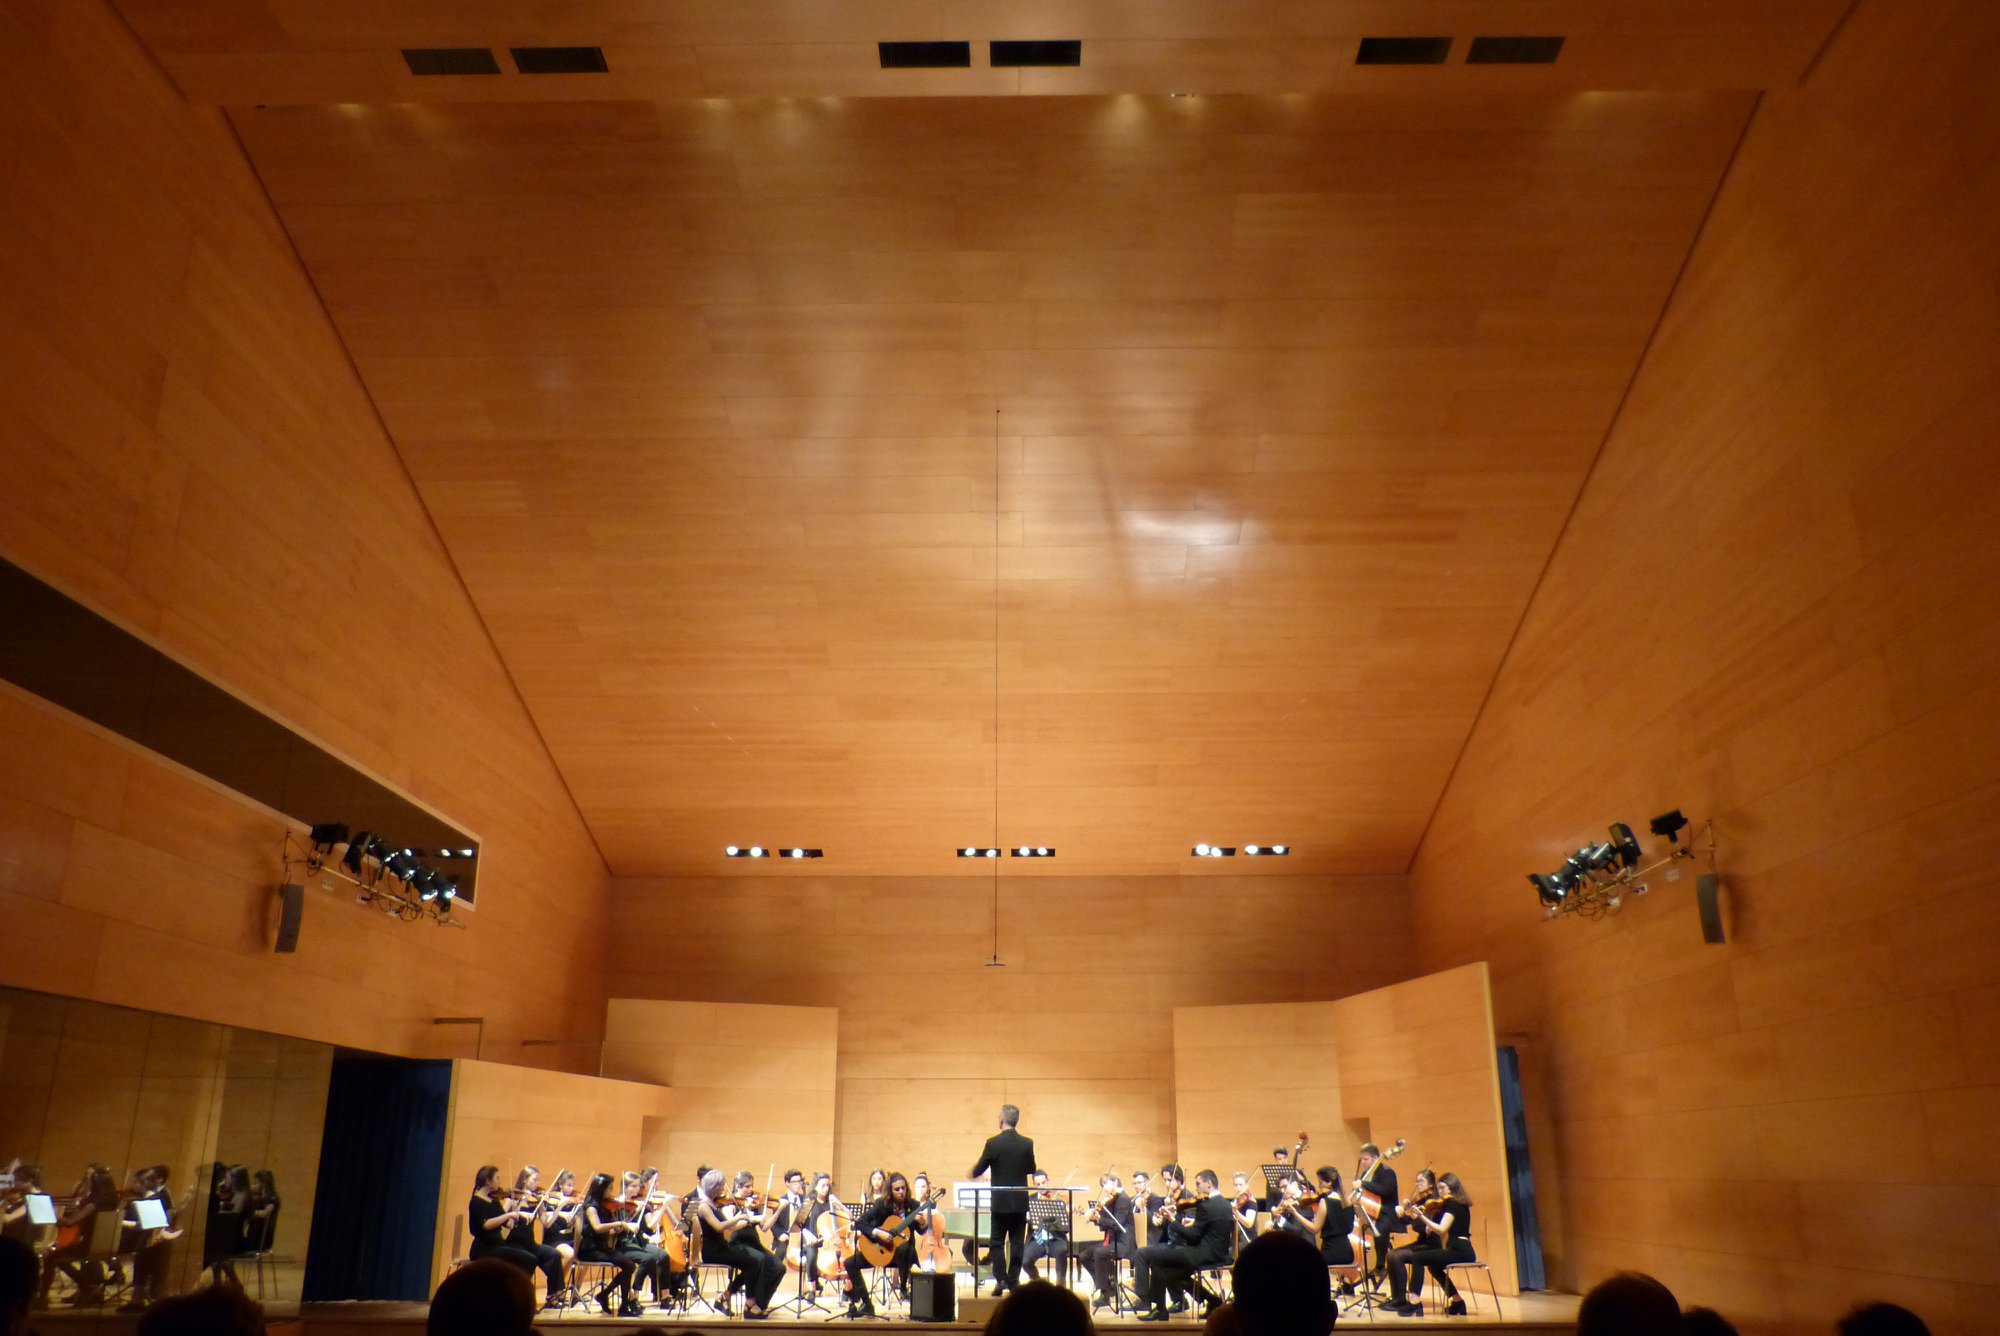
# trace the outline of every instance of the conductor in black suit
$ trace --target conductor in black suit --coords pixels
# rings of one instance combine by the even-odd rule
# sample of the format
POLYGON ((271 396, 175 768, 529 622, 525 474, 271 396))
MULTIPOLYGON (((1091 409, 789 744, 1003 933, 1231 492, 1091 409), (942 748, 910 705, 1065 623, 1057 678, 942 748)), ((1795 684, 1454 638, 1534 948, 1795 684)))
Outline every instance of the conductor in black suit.
POLYGON ((989 1173, 992 1188, 989 1256, 997 1295, 1017 1287, 1023 1255, 1027 1222, 1028 1196, 1026 1189, 1029 1175, 1036 1169, 1032 1140, 1018 1133, 1019 1110, 1015 1105, 1003 1105, 999 1114, 1000 1131, 986 1141, 981 1157, 968 1177, 978 1178, 989 1173))

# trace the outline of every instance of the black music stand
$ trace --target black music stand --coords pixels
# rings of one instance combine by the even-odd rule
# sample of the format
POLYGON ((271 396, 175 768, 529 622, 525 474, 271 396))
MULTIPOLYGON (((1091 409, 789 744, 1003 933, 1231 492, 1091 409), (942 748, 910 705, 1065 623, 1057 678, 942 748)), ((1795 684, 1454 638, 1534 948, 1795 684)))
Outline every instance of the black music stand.
MULTIPOLYGON (((973 1218, 970 1240, 973 1249, 967 1256, 973 1260, 971 1265, 973 1298, 980 1295, 981 1285, 980 1268, 976 1260, 978 1243, 987 1239, 990 1231, 981 1231, 981 1214, 990 1215, 993 1188, 989 1183, 971 1184, 962 1190, 970 1193, 972 1198, 973 1218)), ((989 1246, 986 1267, 987 1274, 997 1282, 997 1273, 992 1249, 989 1246)))
POLYGON ((1040 1228, 1062 1239, 1064 1247, 1060 1284, 1062 1288, 1070 1289, 1073 1281, 1072 1267, 1076 1259, 1073 1232, 1074 1215, 1073 1194, 1082 1189, 1067 1186, 1059 1188, 1034 1189, 1028 1204, 1028 1227, 1030 1231, 1040 1228), (1049 1194, 1063 1193, 1060 1202, 1049 1194))

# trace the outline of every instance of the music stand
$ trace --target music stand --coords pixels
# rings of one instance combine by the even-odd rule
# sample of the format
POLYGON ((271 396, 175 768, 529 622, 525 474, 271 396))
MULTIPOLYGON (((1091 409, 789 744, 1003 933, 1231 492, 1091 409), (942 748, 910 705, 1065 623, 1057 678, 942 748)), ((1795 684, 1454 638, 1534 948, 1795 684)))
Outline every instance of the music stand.
MULTIPOLYGON (((971 1256, 976 1258, 978 1241, 989 1238, 990 1231, 981 1231, 981 1214, 990 1215, 993 1189, 990 1183, 957 1184, 955 1191, 959 1196, 961 1210, 965 1196, 971 1196, 973 1211, 973 1226, 970 1238, 974 1246, 971 1256)), ((979 1267, 975 1261, 971 1266, 973 1297, 979 1297, 981 1283, 979 1267)), ((989 1246, 986 1270, 988 1275, 998 1282, 993 1251, 989 1246)))
POLYGON ((1064 1250, 1061 1262, 1061 1286, 1066 1289, 1071 1287, 1073 1279, 1072 1267, 1076 1251, 1072 1237, 1074 1217, 1073 1194, 1082 1189, 1065 1186, 1058 1188, 1035 1189, 1028 1203, 1028 1227, 1030 1231, 1038 1228, 1061 1238, 1064 1250), (1055 1193, 1063 1194, 1060 1202, 1052 1197, 1055 1193))
POLYGON ((816 1293, 807 1294, 808 1270, 806 1265, 809 1255, 819 1247, 819 1239, 809 1228, 813 1199, 808 1195, 802 1202, 790 1208, 787 1253, 792 1240, 798 1240, 802 1249, 801 1264, 796 1271, 797 1291, 794 1297, 779 1304, 775 1311, 790 1311, 802 1318, 807 1308, 824 1312, 816 1293), (805 1243, 810 1236, 811 1244, 805 1243))

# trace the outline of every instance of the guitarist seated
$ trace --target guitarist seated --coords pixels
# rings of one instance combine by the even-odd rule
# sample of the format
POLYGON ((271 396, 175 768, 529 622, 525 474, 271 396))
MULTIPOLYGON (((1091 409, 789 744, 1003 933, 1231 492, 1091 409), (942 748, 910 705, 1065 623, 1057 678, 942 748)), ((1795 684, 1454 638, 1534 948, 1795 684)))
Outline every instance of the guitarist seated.
POLYGON ((867 1205, 856 1223, 857 1250, 844 1263, 848 1278, 849 1317, 873 1317, 875 1312, 869 1290, 861 1275, 864 1267, 892 1267, 897 1273, 898 1293, 907 1293, 909 1277, 915 1262, 914 1235, 925 1227, 923 1221, 914 1217, 914 1204, 907 1179, 899 1172, 888 1175, 884 1194, 867 1205))

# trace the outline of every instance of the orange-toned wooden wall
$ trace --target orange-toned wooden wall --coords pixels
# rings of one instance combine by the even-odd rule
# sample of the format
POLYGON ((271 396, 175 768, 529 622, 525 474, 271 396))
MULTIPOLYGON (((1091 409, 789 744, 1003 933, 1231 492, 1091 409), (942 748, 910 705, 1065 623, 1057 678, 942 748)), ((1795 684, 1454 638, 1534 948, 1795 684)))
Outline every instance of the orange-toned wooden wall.
POLYGON ((955 1178, 970 1167, 1003 1102, 1017 1103, 1041 1161, 1058 1178, 1073 1166, 1086 1183, 1105 1167, 1158 1166, 1174 1149, 1172 1008, 1182 1005, 1318 999, 1401 980, 1411 972, 1409 935, 1401 878, 1199 876, 1136 878, 1003 877, 999 903, 1000 968, 991 968, 993 898, 990 878, 816 878, 799 876, 621 881, 608 982, 615 996, 790 1004, 839 1008, 836 1184, 848 1191, 876 1165, 955 1178))
POLYGON ((479 908, 467 933, 391 923, 356 906, 351 893, 312 890, 299 954, 273 956, 266 921, 279 874, 280 823, 13 694, 0 702, 0 912, 10 937, 0 982, 398 1052, 459 1051, 461 1036, 430 1024, 439 1014, 485 1015, 485 1055, 558 1063, 589 1053, 588 1047, 519 1048, 520 1038, 595 1038, 602 1023, 605 870, 267 200, 220 113, 183 105, 103 0, 0 0, 0 553, 83 599, 212 678, 485 838, 479 908), (532 958, 537 987, 517 986, 532 958))
POLYGON ((1499 1031, 1518 1033, 1529 1068, 1533 1151, 1554 1282, 1584 1287, 1621 1266, 1656 1272, 1688 1302, 1714 1303, 1752 1333, 1824 1332, 1843 1306, 1871 1294, 1911 1304, 1941 1332, 1988 1331, 2000 1306, 2000 1221, 1988 1204, 2000 1177, 2000 838, 2000 298, 1992 238, 2000 234, 2000 90, 1991 77, 2000 11, 1976 0, 1863 0, 1802 87, 1767 94, 1414 867, 1413 884, 1422 964, 1489 959, 1499 1031), (1726 947, 1701 944, 1689 881, 1663 883, 1608 922, 1542 921, 1524 879, 1618 819, 1639 823, 1673 806, 1716 820, 1733 936, 1726 947))
POLYGON ((579 1196, 595 1171, 617 1174, 637 1166, 643 1131, 649 1121, 668 1117, 675 1108, 675 1092, 656 1085, 539 1070, 492 1062, 454 1061, 434 1248, 432 1284, 441 1279, 451 1259, 464 1256, 471 1245, 466 1213, 478 1169, 490 1163, 498 1167, 503 1186, 510 1188, 523 1165, 535 1164, 547 1188, 565 1168, 575 1173, 579 1196))
POLYGON ((673 1087, 673 1116, 648 1122, 639 1146, 643 1163, 659 1168, 672 1191, 686 1192, 700 1163, 754 1171, 761 1192, 767 1178, 796 1168, 808 1176, 830 1166, 836 1115, 838 1014, 831 1009, 760 1004, 691 1003, 613 998, 609 1005, 601 1071, 604 1076, 673 1087))

